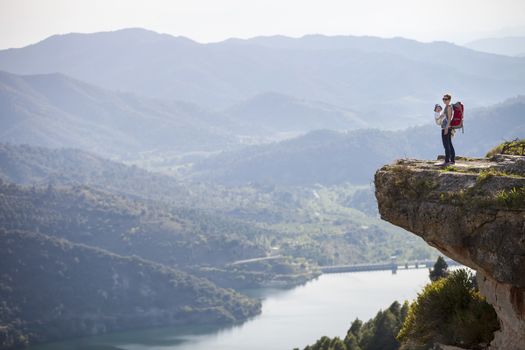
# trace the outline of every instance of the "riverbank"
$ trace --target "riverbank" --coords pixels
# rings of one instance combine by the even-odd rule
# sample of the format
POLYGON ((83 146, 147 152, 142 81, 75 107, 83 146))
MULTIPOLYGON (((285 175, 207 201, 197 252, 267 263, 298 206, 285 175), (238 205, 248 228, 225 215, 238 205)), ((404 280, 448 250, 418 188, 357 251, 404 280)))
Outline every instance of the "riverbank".
POLYGON ((192 327, 173 327, 140 331, 117 333, 100 337, 85 338, 31 347, 28 350, 98 350, 102 349, 121 350, 209 350, 243 350, 292 349, 296 347, 303 347, 316 341, 320 336, 327 335, 333 337, 345 334, 350 324, 355 318, 368 319, 372 317, 381 309, 385 309, 395 300, 412 300, 428 281, 428 269, 400 270, 396 274, 386 271, 335 274, 322 275, 303 285, 290 289, 268 288, 255 289, 247 292, 251 297, 262 299, 262 310, 261 314, 241 324, 229 327, 196 326, 192 327))

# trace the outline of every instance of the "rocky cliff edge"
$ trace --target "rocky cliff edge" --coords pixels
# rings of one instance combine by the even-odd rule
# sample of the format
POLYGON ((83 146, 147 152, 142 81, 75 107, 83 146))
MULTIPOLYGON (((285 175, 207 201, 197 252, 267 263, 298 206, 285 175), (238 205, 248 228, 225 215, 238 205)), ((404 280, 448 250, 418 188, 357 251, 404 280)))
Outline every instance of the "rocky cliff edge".
POLYGON ((490 345, 490 349, 525 350, 525 156, 497 155, 491 158, 458 158, 456 165, 443 168, 436 166, 434 162, 405 159, 383 167, 375 173, 376 195, 380 213, 382 218, 419 236, 448 256, 477 271, 480 291, 494 307, 498 315, 501 327, 490 345))

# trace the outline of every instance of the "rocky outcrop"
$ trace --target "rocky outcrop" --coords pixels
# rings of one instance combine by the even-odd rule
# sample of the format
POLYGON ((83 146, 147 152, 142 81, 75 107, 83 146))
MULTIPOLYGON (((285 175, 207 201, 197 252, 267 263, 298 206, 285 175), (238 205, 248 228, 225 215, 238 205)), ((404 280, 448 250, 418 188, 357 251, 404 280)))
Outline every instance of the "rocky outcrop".
POLYGON ((454 167, 438 168, 433 162, 413 160, 400 160, 377 171, 375 177, 376 194, 381 218, 416 234, 448 256, 478 271, 479 290, 495 308, 501 327, 490 345, 490 349, 525 350, 525 157, 499 155, 489 159, 460 158, 454 167))

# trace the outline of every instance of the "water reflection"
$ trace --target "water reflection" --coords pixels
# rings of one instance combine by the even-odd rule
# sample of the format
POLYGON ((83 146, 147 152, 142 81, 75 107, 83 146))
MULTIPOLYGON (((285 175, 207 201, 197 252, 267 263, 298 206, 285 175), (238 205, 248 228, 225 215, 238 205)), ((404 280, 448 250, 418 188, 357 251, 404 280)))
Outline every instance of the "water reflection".
POLYGON ((175 327, 127 332, 95 337, 79 339, 42 346, 30 347, 31 350, 175 350, 246 350, 291 349, 295 347, 303 347, 313 342, 323 335, 334 336, 344 336, 352 320, 357 317, 366 320, 374 316, 379 310, 387 307, 395 300, 413 299, 417 293, 428 281, 428 269, 419 270, 400 270, 394 275, 389 271, 350 273, 324 275, 302 286, 289 290, 264 289, 245 291, 245 293, 263 300, 262 314, 240 325, 229 327, 196 326, 190 327, 175 327))

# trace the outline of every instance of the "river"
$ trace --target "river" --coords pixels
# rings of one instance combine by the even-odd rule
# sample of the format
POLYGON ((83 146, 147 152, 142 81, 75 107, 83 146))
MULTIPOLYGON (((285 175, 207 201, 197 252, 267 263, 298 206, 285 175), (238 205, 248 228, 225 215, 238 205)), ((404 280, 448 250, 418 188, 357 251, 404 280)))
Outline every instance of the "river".
POLYGON ((323 335, 344 337, 352 321, 357 317, 363 320, 367 320, 375 315, 379 309, 385 309, 395 300, 412 300, 428 281, 428 269, 415 269, 411 270, 400 270, 394 275, 388 271, 330 274, 325 274, 307 284, 288 290, 262 289, 248 292, 262 299, 262 314, 238 326, 223 328, 207 327, 166 328, 143 331, 124 332, 102 336, 78 339, 30 347, 30 350, 208 350, 291 350, 295 347, 301 348, 314 342, 323 335))

